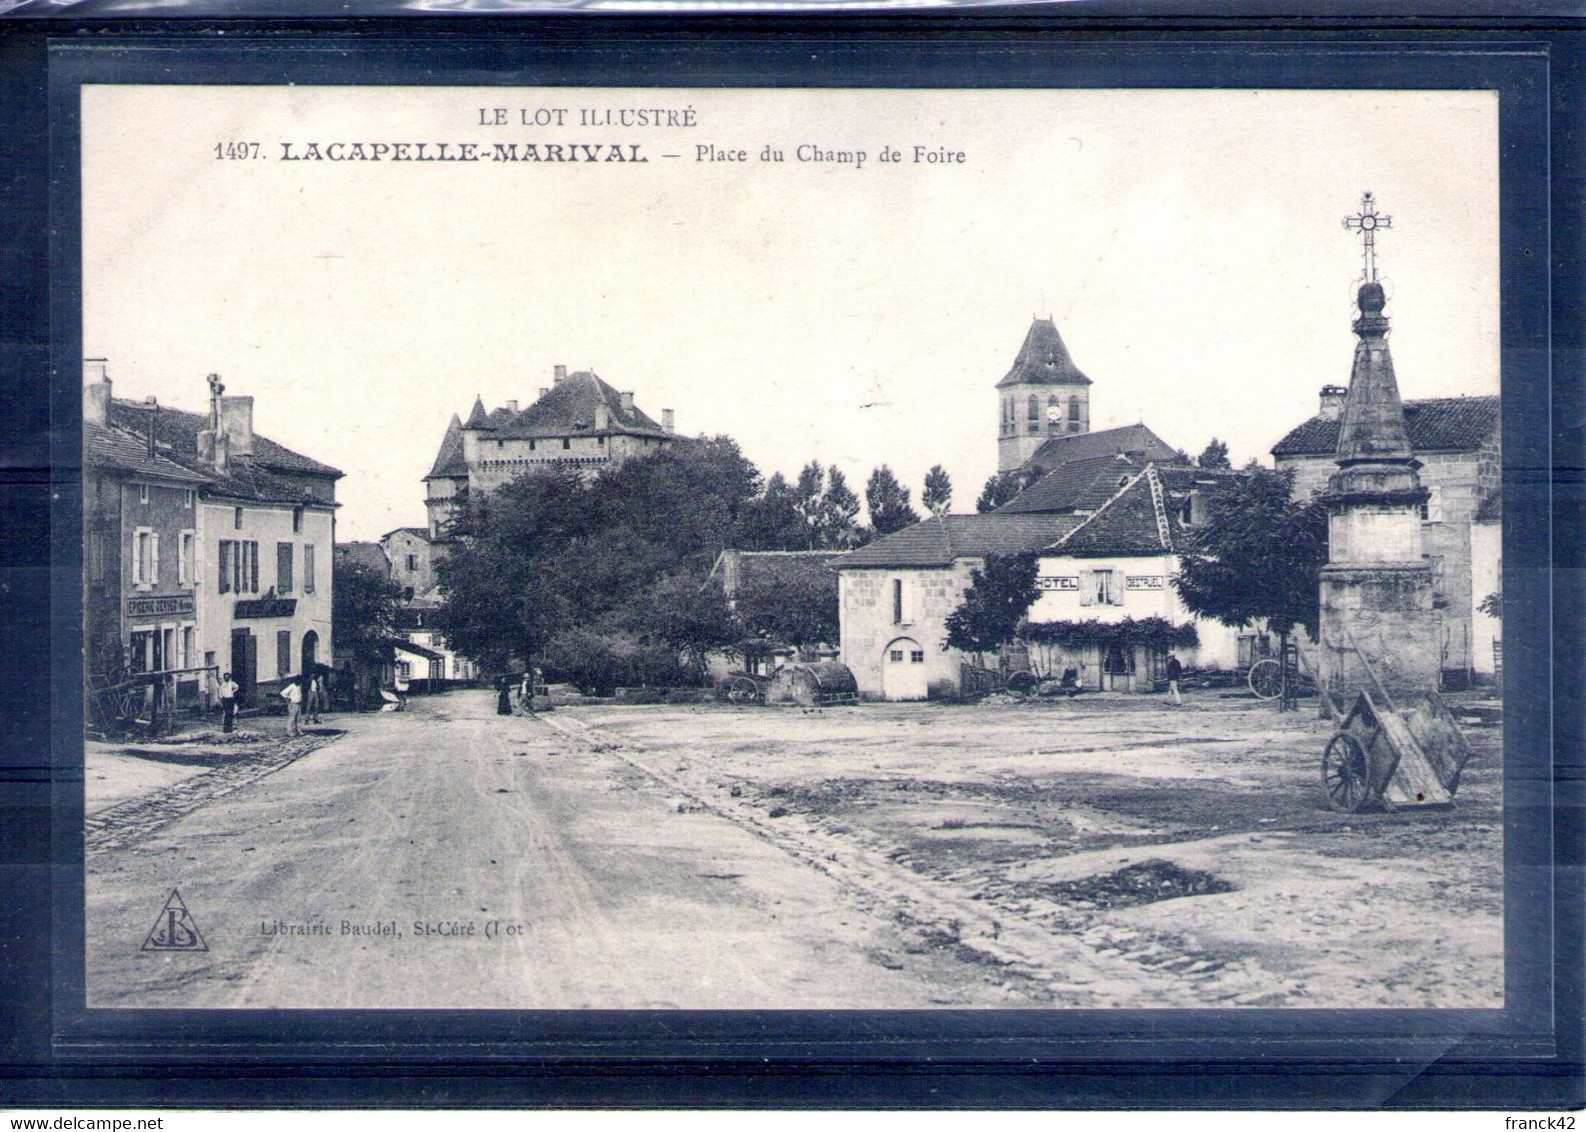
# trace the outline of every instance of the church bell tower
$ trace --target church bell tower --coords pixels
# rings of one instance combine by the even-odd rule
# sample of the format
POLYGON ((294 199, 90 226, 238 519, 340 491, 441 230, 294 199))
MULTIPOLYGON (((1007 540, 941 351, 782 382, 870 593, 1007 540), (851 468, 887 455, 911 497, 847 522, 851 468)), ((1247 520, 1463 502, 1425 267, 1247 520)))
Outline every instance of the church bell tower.
POLYGON ((998 471, 1005 472, 1021 467, 1049 438, 1088 432, 1090 423, 1088 399, 1091 380, 1076 367, 1051 318, 1034 319, 1012 368, 996 385, 999 407, 998 448, 998 471))
POLYGON ((1364 235, 1365 275, 1357 294, 1359 314, 1352 324, 1357 341, 1335 458, 1338 466, 1322 498, 1329 514, 1329 560, 1320 577, 1321 676, 1324 686, 1337 695, 1374 687, 1362 658, 1391 693, 1424 693, 1437 688, 1440 676, 1441 619, 1433 604, 1433 577, 1423 553, 1420 509, 1430 493, 1419 482, 1419 467, 1409 442, 1387 338, 1386 294, 1377 277, 1374 249, 1375 232, 1391 225, 1391 218, 1377 213, 1371 193, 1366 193, 1361 213, 1345 220, 1345 226, 1364 235))

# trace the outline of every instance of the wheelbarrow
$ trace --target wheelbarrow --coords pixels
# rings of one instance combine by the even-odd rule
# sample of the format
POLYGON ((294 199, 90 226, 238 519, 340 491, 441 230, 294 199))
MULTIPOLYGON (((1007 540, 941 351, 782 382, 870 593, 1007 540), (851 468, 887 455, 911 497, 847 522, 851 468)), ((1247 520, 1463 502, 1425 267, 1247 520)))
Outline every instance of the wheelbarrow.
POLYGON ((1372 808, 1388 810, 1451 806, 1461 773, 1472 752, 1448 708, 1434 690, 1425 694, 1425 700, 1401 710, 1379 689, 1379 700, 1362 689, 1324 749, 1321 772, 1327 803, 1335 811, 1353 813, 1372 808))

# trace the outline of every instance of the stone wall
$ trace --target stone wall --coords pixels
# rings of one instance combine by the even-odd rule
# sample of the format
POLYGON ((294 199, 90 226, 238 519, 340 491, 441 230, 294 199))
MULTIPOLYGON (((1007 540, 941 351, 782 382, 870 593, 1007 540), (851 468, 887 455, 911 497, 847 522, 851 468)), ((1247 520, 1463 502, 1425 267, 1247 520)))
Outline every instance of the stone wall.
POLYGON ((979 559, 965 559, 948 568, 922 569, 850 569, 839 571, 841 659, 854 673, 862 697, 884 699, 884 668, 889 647, 899 640, 913 641, 924 654, 923 682, 932 695, 956 695, 960 687, 960 665, 972 657, 945 647, 947 617, 957 608, 970 583, 970 570, 982 565, 979 559), (894 582, 903 583, 904 608, 901 620, 894 615, 894 582))

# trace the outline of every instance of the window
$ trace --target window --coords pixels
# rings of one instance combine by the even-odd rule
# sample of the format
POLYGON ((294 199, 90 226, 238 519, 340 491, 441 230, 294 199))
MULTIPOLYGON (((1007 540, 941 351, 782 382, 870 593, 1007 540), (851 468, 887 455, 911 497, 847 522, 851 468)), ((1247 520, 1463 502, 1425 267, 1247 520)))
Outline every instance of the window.
POLYGON ((137 528, 134 535, 133 545, 132 578, 134 585, 143 588, 153 588, 158 584, 159 570, 159 535, 148 528, 137 528))
POLYGON ((498 450, 504 448, 504 440, 499 439, 496 441, 498 450))
POLYGON ((397 674, 401 679, 406 680, 411 677, 411 663, 406 661, 399 661, 396 665, 397 674))
POLYGON ((218 549, 216 577, 217 581, 217 592, 223 594, 231 592, 234 582, 234 542, 230 540, 219 540, 218 549))
POLYGON ((220 540, 219 545, 217 577, 217 589, 219 593, 235 592, 239 593, 258 592, 258 545, 256 541, 231 540, 220 540))
POLYGON ((597 438, 597 446, 605 446, 605 436, 601 436, 597 438))
POLYGON ((1117 603, 1113 579, 1113 573, 1110 569, 1094 571, 1096 604, 1113 604, 1117 603))
POLYGON ((142 504, 148 504, 150 501, 150 493, 148 484, 139 484, 139 502, 142 504))
POLYGON ((303 549, 303 593, 308 594, 314 593, 316 588, 316 576, 315 545, 306 543, 303 549))
POLYGON ((563 450, 570 450, 570 438, 562 438, 562 446, 563 450))
POLYGON ((925 654, 923 650, 911 650, 910 655, 910 663, 920 664, 924 663, 925 658, 925 654))
MULTIPOLYGON (((904 619, 904 607, 903 592, 904 584, 902 579, 893 579, 893 624, 901 624, 904 619)), ((901 659, 901 654, 897 659, 901 659)))
POLYGON ((129 663, 130 670, 134 673, 151 671, 154 632, 150 631, 135 631, 131 633, 129 663))
POLYGON ((1077 425, 1080 420, 1080 401, 1078 395, 1071 395, 1068 407, 1068 415, 1070 422, 1077 425))
POLYGON ((195 503, 196 497, 196 492, 192 490, 188 490, 184 492, 184 509, 192 509, 195 503))
POLYGON ((240 530, 243 526, 243 507, 234 507, 233 523, 234 529, 240 530))
POLYGON ((1430 487, 1428 499, 1420 505, 1420 519, 1424 522, 1443 522, 1443 517, 1439 487, 1430 487))
POLYGON ((291 673, 291 635, 290 630, 281 630, 276 633, 277 647, 277 676, 284 677, 291 673))
POLYGON ((194 530, 182 530, 180 534, 178 566, 178 585, 190 586, 196 583, 195 542, 196 536, 194 530))
POLYGON ((277 550, 277 578, 276 589, 278 594, 285 595, 291 593, 294 585, 293 572, 293 543, 278 543, 277 550))
POLYGON ((895 663, 902 663, 904 656, 903 650, 899 649, 890 650, 890 660, 895 663))
POLYGON ((178 667, 185 668, 195 667, 194 663, 194 628, 190 624, 180 628, 180 650, 178 667))
POLYGON ((529 451, 531 452, 535 451, 535 441, 531 438, 528 443, 529 451))
POLYGON ((304 511, 303 507, 299 506, 293 508, 292 515, 292 529, 294 533, 300 533, 302 529, 302 523, 304 511))
POLYGON ((156 670, 167 670, 178 666, 177 645, 176 631, 174 627, 164 627, 160 632, 158 640, 159 646, 156 661, 156 670))
POLYGON ((408 554, 406 557, 406 569, 411 572, 416 572, 418 569, 418 556, 415 554, 408 554))

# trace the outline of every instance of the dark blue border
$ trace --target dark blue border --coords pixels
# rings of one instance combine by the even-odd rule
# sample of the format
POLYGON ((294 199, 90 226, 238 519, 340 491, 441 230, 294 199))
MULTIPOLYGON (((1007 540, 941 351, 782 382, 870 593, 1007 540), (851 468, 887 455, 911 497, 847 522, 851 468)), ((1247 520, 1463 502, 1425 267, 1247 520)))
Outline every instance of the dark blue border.
POLYGON ((73 25, 0 38, 0 158, 22 172, 15 211, 0 230, 4 278, 0 386, 13 410, 0 432, 6 539, 0 585, 21 645, 3 650, 4 934, 0 936, 0 1034, 10 1031, 4 1096, 86 1104, 469 1104, 1258 1107, 1552 1107, 1581 1104, 1580 637, 1581 233, 1577 223, 1580 213, 1581 43, 1571 35, 1510 20, 1500 39, 1491 30, 1207 31, 1169 39, 1149 20, 1098 31, 1035 16, 986 18, 668 21, 566 17, 535 23, 468 22, 463 36, 405 19, 351 39, 348 25, 227 25, 224 40, 193 25, 73 25), (77 88, 83 81, 179 83, 981 86, 1231 86, 1497 89, 1500 93, 1508 708, 1506 774, 1507 1005, 1502 1011, 446 1012, 87 1011, 83 1009, 80 689, 80 356, 77 88))

